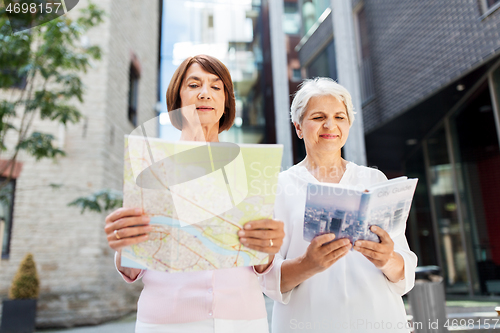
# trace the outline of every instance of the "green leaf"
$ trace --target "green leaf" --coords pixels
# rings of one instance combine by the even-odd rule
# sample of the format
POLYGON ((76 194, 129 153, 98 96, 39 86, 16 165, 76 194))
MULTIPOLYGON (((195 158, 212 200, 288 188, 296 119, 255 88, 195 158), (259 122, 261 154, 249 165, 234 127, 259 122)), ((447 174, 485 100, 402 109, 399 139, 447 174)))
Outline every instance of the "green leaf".
POLYGON ((30 137, 21 142, 18 146, 18 148, 27 151, 31 155, 35 157, 37 161, 43 158, 50 158, 55 159, 58 155, 65 156, 65 152, 53 146, 51 142, 55 139, 52 135, 38 132, 34 132, 30 137))
POLYGON ((81 208, 81 215, 87 210, 96 212, 100 213, 106 211, 122 207, 123 203, 123 196, 121 191, 114 190, 110 189, 102 189, 88 196, 84 197, 79 197, 67 205, 70 206, 76 206, 81 208))
MULTIPOLYGON (((78 109, 78 105, 72 103, 77 100, 83 103, 84 87, 80 77, 89 68, 91 59, 101 59, 101 49, 95 45, 85 48, 81 47, 80 37, 86 34, 90 29, 103 22, 104 12, 93 3, 89 3, 87 7, 81 10, 78 18, 73 20, 66 16, 61 16, 53 20, 30 29, 13 34, 10 23, 5 13, 5 8, 0 8, 0 89, 9 89, 13 87, 23 90, 21 94, 2 93, 0 99, 0 151, 6 149, 5 140, 5 134, 10 130, 16 130, 12 122, 16 118, 15 110, 23 117, 26 113, 35 113, 40 112, 40 118, 65 124, 78 122, 82 116, 78 109), (2 96, 13 96, 22 99, 14 104, 2 96)), ((36 132, 28 138, 18 144, 15 149, 23 149, 38 160, 45 158, 54 158, 65 155, 63 151, 52 146, 53 136, 36 132)), ((29 127, 19 128, 23 132, 32 132, 29 127)), ((32 15, 27 15, 27 19, 33 20, 32 15)))

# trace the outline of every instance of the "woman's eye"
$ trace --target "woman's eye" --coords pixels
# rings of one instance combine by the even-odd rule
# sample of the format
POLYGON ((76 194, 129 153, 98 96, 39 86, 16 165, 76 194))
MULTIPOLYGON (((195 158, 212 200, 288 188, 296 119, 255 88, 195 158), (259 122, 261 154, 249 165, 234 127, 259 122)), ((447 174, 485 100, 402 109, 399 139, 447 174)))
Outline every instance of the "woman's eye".
POLYGON ((345 118, 340 116, 339 116, 335 117, 340 120, 343 120, 345 118))
POLYGON ((221 88, 214 86, 213 89, 218 91, 222 89, 221 88))
POLYGON ((314 117, 313 120, 319 120, 323 118, 324 117, 314 117))
POLYGON ((189 84, 188 86, 191 88, 196 88, 199 86, 196 84, 189 84))

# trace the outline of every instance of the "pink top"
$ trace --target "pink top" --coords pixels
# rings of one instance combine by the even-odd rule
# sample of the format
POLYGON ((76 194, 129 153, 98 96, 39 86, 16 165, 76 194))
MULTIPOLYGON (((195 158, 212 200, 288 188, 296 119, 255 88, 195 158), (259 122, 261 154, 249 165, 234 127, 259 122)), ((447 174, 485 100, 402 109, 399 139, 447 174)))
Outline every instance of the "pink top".
POLYGON ((264 272, 259 274, 251 267, 242 267, 220 270, 183 273, 168 273, 149 270, 143 270, 136 279, 132 280, 125 275, 121 274, 125 281, 131 283, 142 277, 144 288, 139 298, 137 319, 142 322, 153 324, 163 324, 186 323, 210 319, 253 320, 267 317, 264 299, 260 287, 257 276, 265 274, 272 268, 273 264, 264 272))

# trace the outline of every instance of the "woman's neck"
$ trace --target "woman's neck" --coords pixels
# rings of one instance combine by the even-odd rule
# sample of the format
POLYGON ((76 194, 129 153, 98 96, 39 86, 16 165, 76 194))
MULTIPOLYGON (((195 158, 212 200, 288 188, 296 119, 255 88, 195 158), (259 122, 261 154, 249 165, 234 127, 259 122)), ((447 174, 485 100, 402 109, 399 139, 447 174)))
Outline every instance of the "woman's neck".
POLYGON ((339 151, 337 154, 326 155, 322 154, 307 154, 306 158, 303 161, 298 164, 304 166, 319 182, 339 183, 346 169, 347 161, 342 158, 339 151))
POLYGON ((191 141, 214 142, 219 142, 218 133, 219 135, 219 128, 218 123, 212 126, 203 126, 205 125, 193 127, 189 126, 183 127, 180 140, 183 141, 191 141))

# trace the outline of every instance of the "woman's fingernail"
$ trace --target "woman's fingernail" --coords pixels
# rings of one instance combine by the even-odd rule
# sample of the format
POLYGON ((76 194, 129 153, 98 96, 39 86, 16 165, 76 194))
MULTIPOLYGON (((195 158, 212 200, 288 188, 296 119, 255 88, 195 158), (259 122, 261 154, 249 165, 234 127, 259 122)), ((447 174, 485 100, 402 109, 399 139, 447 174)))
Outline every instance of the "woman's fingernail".
POLYGON ((247 224, 243 227, 248 230, 249 229, 251 229, 251 225, 249 224, 247 224))
POLYGON ((238 232, 238 234, 240 237, 245 235, 245 232, 241 230, 238 232))
POLYGON ((242 238, 240 239, 241 243, 246 245, 247 243, 247 239, 246 238, 242 238))
POLYGON ((143 209, 137 208, 135 210, 136 215, 137 214, 141 214, 142 210, 143 209))
POLYGON ((377 226, 372 226, 371 229, 372 231, 376 231, 377 230, 377 226))
POLYGON ((143 216, 142 219, 143 222, 149 222, 150 218, 147 216, 143 216))

